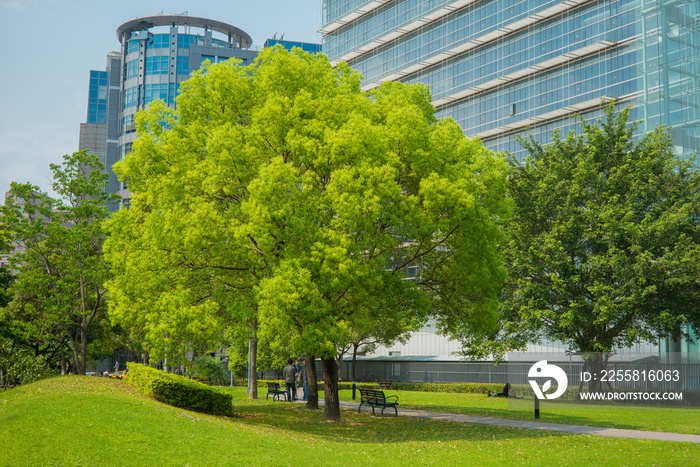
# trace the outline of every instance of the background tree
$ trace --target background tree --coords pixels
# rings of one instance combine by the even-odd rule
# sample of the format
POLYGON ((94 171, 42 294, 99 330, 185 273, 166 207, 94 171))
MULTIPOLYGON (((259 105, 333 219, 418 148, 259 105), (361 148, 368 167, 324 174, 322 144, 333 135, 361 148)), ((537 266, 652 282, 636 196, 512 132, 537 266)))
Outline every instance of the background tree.
MULTIPOLYGON (((414 318, 411 314, 398 314, 379 322, 375 321, 364 323, 368 326, 363 329, 354 327, 349 330, 349 340, 347 344, 338 348, 338 366, 342 370, 343 359, 346 354, 351 354, 352 360, 349 375, 344 375, 341 370, 340 375, 351 381, 356 381, 356 366, 358 353, 361 351, 365 353, 373 353, 379 344, 390 348, 396 341, 405 344, 410 337, 411 332, 417 331, 421 323, 414 318)), ((362 323, 355 323, 356 326, 362 323)))
POLYGON ((0 385, 6 385, 10 386, 27 383, 50 376, 53 373, 44 355, 36 356, 30 350, 19 345, 9 339, 0 336, 0 385))
MULTIPOLYGON (((673 153, 672 138, 667 129, 659 128, 636 141, 632 135, 638 124, 629 124, 629 109, 615 115, 612 104, 605 108, 605 117, 596 123, 583 123, 581 134, 555 138, 551 144, 544 146, 531 139, 522 141, 530 156, 521 164, 512 159, 508 188, 514 203, 514 215, 509 227, 509 255, 510 277, 505 290, 503 337, 519 339, 520 343, 547 338, 562 341, 575 351, 608 353, 644 340, 681 336, 685 323, 700 327, 700 175, 690 170, 691 162, 680 161, 673 153)), ((595 367, 601 365, 604 357, 600 354, 588 363, 595 367)))
POLYGON ((53 189, 62 199, 53 200, 30 184, 12 184, 11 195, 27 202, 21 207, 10 197, 1 209, 0 223, 3 230, 22 248, 11 257, 12 264, 21 272, 12 287, 13 299, 9 306, 31 314, 31 321, 39 321, 38 327, 45 330, 57 326, 70 344, 73 366, 76 374, 84 374, 86 369, 90 326, 105 318, 104 296, 106 292, 103 285, 108 273, 102 259, 103 236, 101 226, 107 215, 106 203, 109 197, 104 190, 106 175, 96 156, 82 151, 63 156, 63 165, 51 164, 54 180, 53 189))
POLYGON ((10 291, 10 287, 14 281, 14 277, 10 271, 6 268, 0 268, 0 308, 2 308, 9 304, 11 300, 10 291))

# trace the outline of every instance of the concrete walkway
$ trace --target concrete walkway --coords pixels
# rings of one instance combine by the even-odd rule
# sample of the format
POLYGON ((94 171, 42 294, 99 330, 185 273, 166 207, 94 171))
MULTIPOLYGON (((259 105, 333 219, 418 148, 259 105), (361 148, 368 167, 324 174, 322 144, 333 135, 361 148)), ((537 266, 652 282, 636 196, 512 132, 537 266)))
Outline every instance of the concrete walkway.
MULTIPOLYGON (((609 437, 667 441, 686 442, 700 444, 700 435, 694 435, 660 432, 596 427, 586 426, 545 423, 534 421, 527 421, 503 419, 497 418, 444 413, 399 408, 399 416, 429 419, 460 423, 466 423, 517 428, 552 431, 576 434, 582 434, 609 437)), ((340 401, 340 407, 357 410, 359 403, 340 401)), ((385 416, 390 417, 395 415, 385 411, 385 416)), ((324 403, 320 399, 319 404, 324 403)))

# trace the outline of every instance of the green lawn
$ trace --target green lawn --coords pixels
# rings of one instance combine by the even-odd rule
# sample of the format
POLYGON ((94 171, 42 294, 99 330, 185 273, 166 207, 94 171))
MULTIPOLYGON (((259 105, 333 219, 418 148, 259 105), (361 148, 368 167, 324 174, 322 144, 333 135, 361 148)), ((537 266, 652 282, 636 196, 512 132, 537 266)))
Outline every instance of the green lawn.
MULTIPOLYGON (((540 406, 540 421, 544 422, 653 431, 670 432, 688 434, 700 434, 700 408, 663 408, 647 406, 601 405, 590 405, 544 401, 540 406)), ((400 407, 442 412, 522 420, 534 420, 534 401, 497 398, 491 398, 484 395, 472 394, 437 393, 406 391, 385 391, 386 395, 398 394, 400 407)), ((340 391, 340 400, 351 401, 351 391, 340 391)))
POLYGON ((0 465, 113 465, 164 466, 168 465, 211 466, 215 465, 278 466, 302 464, 306 466, 363 465, 444 465, 458 462, 480 465, 696 465, 700 462, 700 447, 693 444, 606 438, 413 419, 405 417, 372 417, 370 413, 342 412, 342 422, 325 422, 321 411, 306 410, 303 405, 263 400, 247 401, 244 388, 228 389, 234 396, 235 418, 216 417, 189 412, 167 406, 142 396, 122 381, 88 377, 62 377, 42 381, 0 393, 0 465))

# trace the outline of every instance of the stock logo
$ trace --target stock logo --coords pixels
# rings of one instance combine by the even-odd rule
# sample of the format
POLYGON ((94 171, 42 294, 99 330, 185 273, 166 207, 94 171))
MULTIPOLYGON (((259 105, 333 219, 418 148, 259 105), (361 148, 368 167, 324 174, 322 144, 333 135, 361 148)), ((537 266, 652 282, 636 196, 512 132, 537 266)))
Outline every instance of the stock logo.
POLYGON ((548 364, 546 360, 541 360, 533 365, 528 372, 528 378, 549 378, 544 384, 541 389, 536 380, 530 379, 528 380, 538 399, 554 399, 560 397, 565 391, 568 385, 568 379, 565 372, 559 367, 555 365, 548 364), (553 378, 557 383, 557 390, 551 394, 545 394, 551 387, 553 378))

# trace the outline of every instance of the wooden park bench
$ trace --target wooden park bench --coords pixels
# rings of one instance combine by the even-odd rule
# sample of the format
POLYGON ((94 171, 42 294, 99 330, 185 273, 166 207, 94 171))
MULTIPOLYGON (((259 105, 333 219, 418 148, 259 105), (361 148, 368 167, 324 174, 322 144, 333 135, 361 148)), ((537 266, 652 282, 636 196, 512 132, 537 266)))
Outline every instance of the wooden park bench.
POLYGON ((279 400, 279 395, 284 396, 284 397, 286 401, 286 391, 282 389, 280 389, 279 383, 275 382, 267 382, 268 387, 268 391, 266 396, 266 400, 267 400, 269 395, 273 394, 273 400, 276 400, 275 399, 279 400))
POLYGON ((382 408, 381 414, 383 418, 384 408, 394 408, 396 416, 398 416, 397 410, 398 400, 398 395, 385 396, 384 392, 380 390, 366 389, 360 388, 361 401, 358 410, 358 414, 361 410, 361 406, 366 405, 372 407, 373 415, 375 412, 375 408, 382 408))
POLYGON ((382 390, 391 389, 392 389, 393 380, 380 380, 380 387, 382 390))

